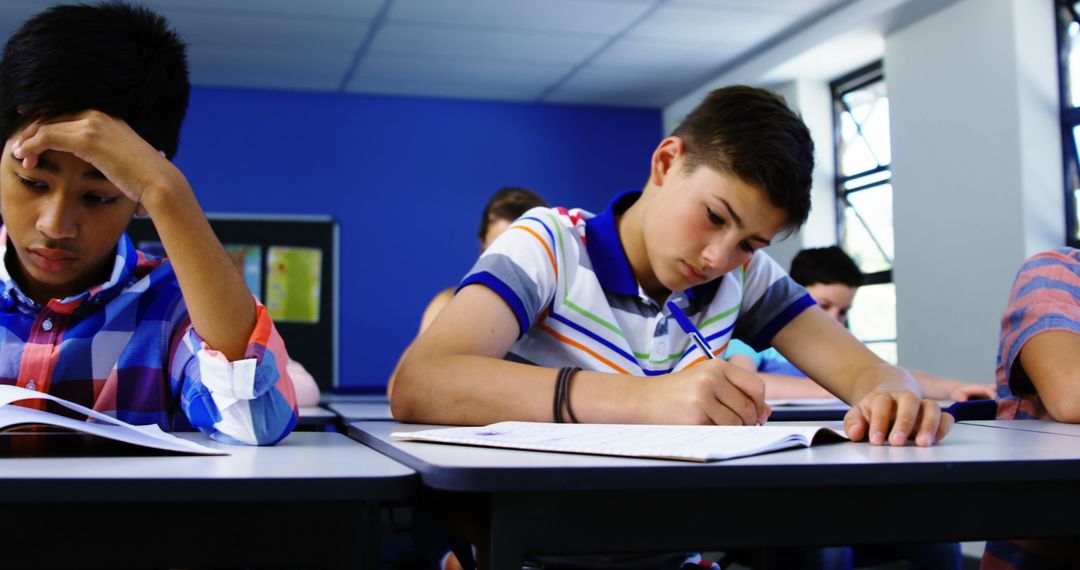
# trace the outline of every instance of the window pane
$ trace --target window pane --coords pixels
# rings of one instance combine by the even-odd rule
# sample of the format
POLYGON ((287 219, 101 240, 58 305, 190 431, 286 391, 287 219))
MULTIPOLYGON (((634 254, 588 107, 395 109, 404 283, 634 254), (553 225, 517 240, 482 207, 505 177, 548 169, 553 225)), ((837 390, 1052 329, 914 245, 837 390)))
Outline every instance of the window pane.
POLYGON ((840 118, 839 164, 841 176, 848 176, 860 173, 889 163, 891 159, 891 151, 889 141, 888 101, 885 89, 885 82, 882 80, 857 90, 845 93, 837 103, 837 114, 840 118))
POLYGON ((849 196, 853 206, 845 207, 843 232, 840 245, 855 261, 863 273, 873 273, 891 269, 894 246, 891 213, 891 187, 887 185, 858 192, 849 196), (867 228, 864 222, 873 229, 873 234, 867 228))
POLYGON ((853 193, 847 195, 847 200, 868 227, 880 248, 884 250, 884 258, 889 259, 894 259, 894 241, 893 218, 893 191, 891 185, 886 184, 853 193))
POLYGON ((855 120, 859 122, 864 137, 877 159, 879 164, 885 165, 891 163, 888 99, 885 92, 885 84, 883 80, 868 87, 864 90, 845 95, 845 100, 856 94, 865 94, 867 98, 866 102, 852 109, 855 120))
POLYGON ((1073 238, 1077 241, 1080 241, 1080 189, 1073 189, 1073 196, 1075 216, 1075 223, 1074 227, 1075 229, 1073 238))
POLYGON ((849 207, 845 209, 843 233, 841 237, 841 248, 853 258, 863 273, 873 273, 890 269, 889 261, 884 257, 866 229, 854 214, 853 209, 849 207))
POLYGON ((1073 128, 1073 137, 1074 141, 1073 150, 1073 156, 1065 156, 1068 175, 1068 185, 1071 186, 1071 192, 1066 192, 1066 199, 1073 199, 1074 218, 1073 223, 1074 232, 1073 239, 1080 242, 1080 171, 1077 170, 1080 165, 1080 157, 1076 154, 1080 149, 1080 125, 1073 128))
POLYGON ((839 150, 840 156, 840 176, 847 176, 876 168, 879 165, 869 146, 864 138, 859 135, 854 121, 849 113, 844 112, 841 116, 841 141, 839 150))
POLYGON ((897 335, 896 330, 896 307, 895 285, 891 283, 862 286, 857 291, 849 317, 849 326, 853 334, 859 339, 865 341, 895 341, 897 335))
POLYGON ((1067 73, 1063 74, 1063 78, 1068 84, 1067 89, 1070 95, 1070 106, 1075 107, 1080 106, 1080 42, 1078 36, 1080 32, 1080 25, 1073 18, 1071 13, 1062 7, 1064 20, 1069 21, 1063 40, 1066 44, 1065 49, 1066 57, 1067 73))

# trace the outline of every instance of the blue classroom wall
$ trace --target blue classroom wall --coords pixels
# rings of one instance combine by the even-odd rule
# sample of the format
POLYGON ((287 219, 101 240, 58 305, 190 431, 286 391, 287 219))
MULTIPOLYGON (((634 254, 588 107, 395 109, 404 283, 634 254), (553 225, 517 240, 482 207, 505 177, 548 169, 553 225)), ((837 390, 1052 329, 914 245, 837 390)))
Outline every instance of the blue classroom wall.
POLYGON ((422 311, 432 296, 461 279, 480 251, 476 237, 482 205, 498 187, 518 184, 538 191, 554 204, 600 211, 615 192, 644 186, 651 152, 663 134, 660 111, 651 110, 276 91, 195 88, 176 161, 188 177, 207 213, 331 214, 340 224, 340 267, 341 385, 353 390, 382 390, 400 353, 415 335, 422 311))

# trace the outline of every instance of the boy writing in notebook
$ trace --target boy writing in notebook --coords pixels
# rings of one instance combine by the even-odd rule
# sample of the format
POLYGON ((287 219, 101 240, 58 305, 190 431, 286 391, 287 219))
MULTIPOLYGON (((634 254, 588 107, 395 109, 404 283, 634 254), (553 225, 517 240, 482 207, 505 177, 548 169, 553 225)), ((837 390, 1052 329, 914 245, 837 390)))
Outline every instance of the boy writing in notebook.
POLYGON ((270 445, 288 434, 296 422, 296 406, 284 346, 265 309, 252 298, 242 278, 210 228, 186 178, 169 159, 175 154, 189 93, 185 47, 162 18, 145 9, 121 4, 55 6, 26 22, 8 41, 0 65, 0 209, 5 223, 0 233, 0 356, 0 382, 50 393, 137 424, 155 423, 167 431, 197 428, 222 442, 270 445), (171 259, 151 258, 136 250, 123 231, 135 212, 150 216, 171 259))
POLYGON ((942 439, 952 424, 935 403, 921 398, 917 384, 907 372, 881 361, 831 318, 760 249, 806 221, 814 150, 807 128, 779 97, 763 90, 738 86, 715 90, 654 150, 644 191, 621 194, 598 216, 580 210, 534 209, 516 222, 483 253, 447 307, 416 343, 400 369, 391 409, 399 420, 447 424, 482 424, 505 420, 680 424, 759 424, 769 417, 761 379, 721 360, 707 360, 675 322, 664 303, 671 300, 683 309, 720 355, 733 335, 760 349, 771 344, 853 407, 844 424, 851 439, 902 445, 913 436, 918 445, 930 445, 942 439))

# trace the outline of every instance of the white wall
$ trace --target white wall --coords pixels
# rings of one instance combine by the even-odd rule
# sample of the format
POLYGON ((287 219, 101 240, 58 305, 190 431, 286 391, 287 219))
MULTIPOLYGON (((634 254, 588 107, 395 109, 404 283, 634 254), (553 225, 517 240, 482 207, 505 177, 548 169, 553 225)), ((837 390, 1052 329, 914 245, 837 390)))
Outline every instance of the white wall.
POLYGON ((890 98, 893 166, 899 363, 938 374, 988 382, 993 379, 999 321, 1015 271, 1027 255, 1063 243, 1064 211, 1060 137, 1057 124, 1056 61, 1053 3, 1049 0, 963 0, 885 37, 885 72, 890 98))

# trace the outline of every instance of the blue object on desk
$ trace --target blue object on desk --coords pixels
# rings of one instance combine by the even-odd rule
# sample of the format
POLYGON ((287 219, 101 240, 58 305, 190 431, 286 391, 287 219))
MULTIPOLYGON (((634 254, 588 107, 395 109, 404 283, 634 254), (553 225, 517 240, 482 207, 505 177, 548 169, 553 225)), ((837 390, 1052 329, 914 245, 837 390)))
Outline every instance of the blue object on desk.
POLYGON ((956 402, 945 408, 943 411, 952 415, 956 421, 983 420, 992 420, 996 418, 997 408, 997 400, 985 399, 983 400, 975 400, 956 402))
POLYGON ((700 350, 710 359, 718 358, 714 355, 708 342, 700 331, 690 320, 684 312, 672 301, 668 301, 666 304, 672 315, 676 320, 681 328, 690 335, 700 350))

